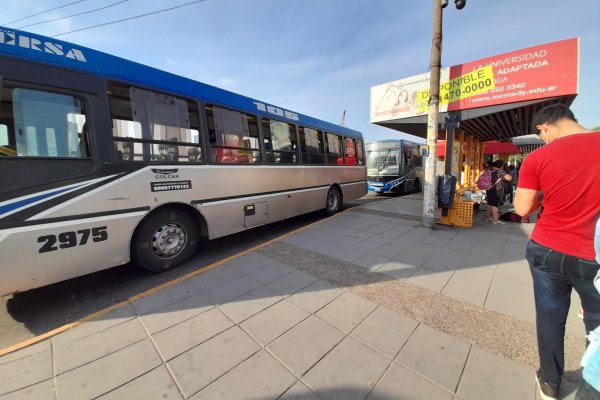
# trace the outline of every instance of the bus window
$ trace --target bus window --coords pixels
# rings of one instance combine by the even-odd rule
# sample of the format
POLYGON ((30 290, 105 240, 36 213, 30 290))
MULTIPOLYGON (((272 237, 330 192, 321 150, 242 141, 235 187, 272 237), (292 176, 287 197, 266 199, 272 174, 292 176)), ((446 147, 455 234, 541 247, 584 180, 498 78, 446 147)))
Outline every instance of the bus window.
POLYGON ((302 160, 304 164, 323 164, 325 160, 325 151, 322 131, 304 127, 299 127, 300 147, 302 155, 302 160))
POLYGON ((344 165, 344 158, 342 148, 342 138, 335 134, 331 133, 327 133, 326 136, 327 140, 327 144, 328 164, 331 165, 344 165))
POLYGON ((279 121, 266 118, 262 118, 263 136, 265 146, 266 162, 272 164, 295 164, 298 162, 297 149, 296 129, 295 125, 279 121))
POLYGON ((355 143, 354 139, 350 138, 346 138, 344 139, 345 143, 345 160, 346 160, 345 164, 348 165, 356 165, 356 160, 357 162, 356 156, 355 143))
POLYGON ((109 102, 113 123, 113 136, 116 158, 121 161, 133 161, 154 163, 169 162, 202 162, 202 152, 199 134, 199 121, 195 103, 164 94, 133 87, 124 87, 116 85, 109 85, 109 102))
POLYGON ((221 164, 249 164, 261 162, 258 124, 255 116, 211 105, 207 105, 205 109, 208 125, 212 161, 221 164))
POLYGON ((83 158, 88 157, 88 148, 84 131, 84 127, 86 119, 84 102, 72 96, 37 90, 3 87, 1 93, 0 114, 2 118, 0 122, 0 156, 37 157, 68 158, 83 158))
POLYGON ((356 140, 357 157, 357 165, 363 166, 364 164, 364 159, 363 146, 362 141, 358 140, 356 140))

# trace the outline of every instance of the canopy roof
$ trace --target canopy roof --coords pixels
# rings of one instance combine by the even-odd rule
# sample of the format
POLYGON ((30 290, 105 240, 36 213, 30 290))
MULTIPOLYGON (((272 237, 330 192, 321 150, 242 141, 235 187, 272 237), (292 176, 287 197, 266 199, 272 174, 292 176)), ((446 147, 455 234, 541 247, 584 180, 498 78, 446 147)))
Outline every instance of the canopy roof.
MULTIPOLYGON (((479 140, 484 142, 488 141, 505 140, 520 136, 532 134, 531 126, 532 118, 538 110, 546 105, 560 103, 570 106, 577 95, 571 95, 547 99, 465 110, 453 112, 459 115, 461 121, 459 129, 474 136, 479 140)), ((379 125, 423 138, 427 138, 427 115, 393 120, 377 123, 379 125)), ((439 121, 442 125, 448 113, 440 113, 439 121)))

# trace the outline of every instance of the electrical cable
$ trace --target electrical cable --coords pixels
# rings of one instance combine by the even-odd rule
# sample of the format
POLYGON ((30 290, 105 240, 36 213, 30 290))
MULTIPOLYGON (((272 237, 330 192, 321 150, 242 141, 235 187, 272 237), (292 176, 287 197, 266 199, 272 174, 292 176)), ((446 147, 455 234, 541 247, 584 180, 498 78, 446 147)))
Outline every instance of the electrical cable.
POLYGON ((129 0, 122 0, 115 3, 99 8, 67 16, 39 22, 26 25, 19 27, 15 29, 20 29, 32 26, 39 25, 64 19, 83 15, 91 13, 112 7, 128 1, 129 0))
POLYGON ((88 0, 79 0, 61 6, 50 9, 34 14, 24 17, 5 23, 1 24, 4 26, 26 19, 43 14, 47 12, 52 11, 69 6, 74 4, 83 2, 88 0))
POLYGON ((206 1, 207 0, 197 0, 191 2, 182 4, 172 7, 164 9, 159 10, 152 12, 139 15, 122 19, 100 24, 65 32, 58 34, 50 36, 55 37, 66 35, 72 33, 91 29, 104 26, 135 19, 144 17, 164 12, 191 5, 199 3, 206 1))

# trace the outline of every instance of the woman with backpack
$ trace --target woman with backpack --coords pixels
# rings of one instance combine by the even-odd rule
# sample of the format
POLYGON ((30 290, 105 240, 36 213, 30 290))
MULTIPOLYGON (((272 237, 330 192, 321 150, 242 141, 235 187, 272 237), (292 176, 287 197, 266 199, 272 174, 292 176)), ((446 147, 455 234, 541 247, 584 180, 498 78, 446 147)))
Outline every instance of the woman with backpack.
MULTIPOLYGON (((505 222, 499 219, 499 207, 504 187, 504 181, 508 182, 512 181, 512 177, 503 170, 504 162, 501 160, 496 160, 492 165, 491 170, 489 170, 492 186, 488 189, 486 189, 487 208, 486 209, 486 221, 491 221, 495 224, 505 224, 505 222)), ((485 168, 483 173, 486 173, 485 168)))

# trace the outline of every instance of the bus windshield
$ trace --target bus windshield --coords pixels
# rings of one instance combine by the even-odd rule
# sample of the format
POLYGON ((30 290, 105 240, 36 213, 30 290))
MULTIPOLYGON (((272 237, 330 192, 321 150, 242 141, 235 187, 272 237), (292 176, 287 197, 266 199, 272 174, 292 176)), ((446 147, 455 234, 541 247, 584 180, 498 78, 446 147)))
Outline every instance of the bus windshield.
POLYGON ((367 164, 368 176, 399 175, 399 164, 398 162, 400 154, 398 149, 383 149, 381 150, 375 150, 367 152, 367 164))

